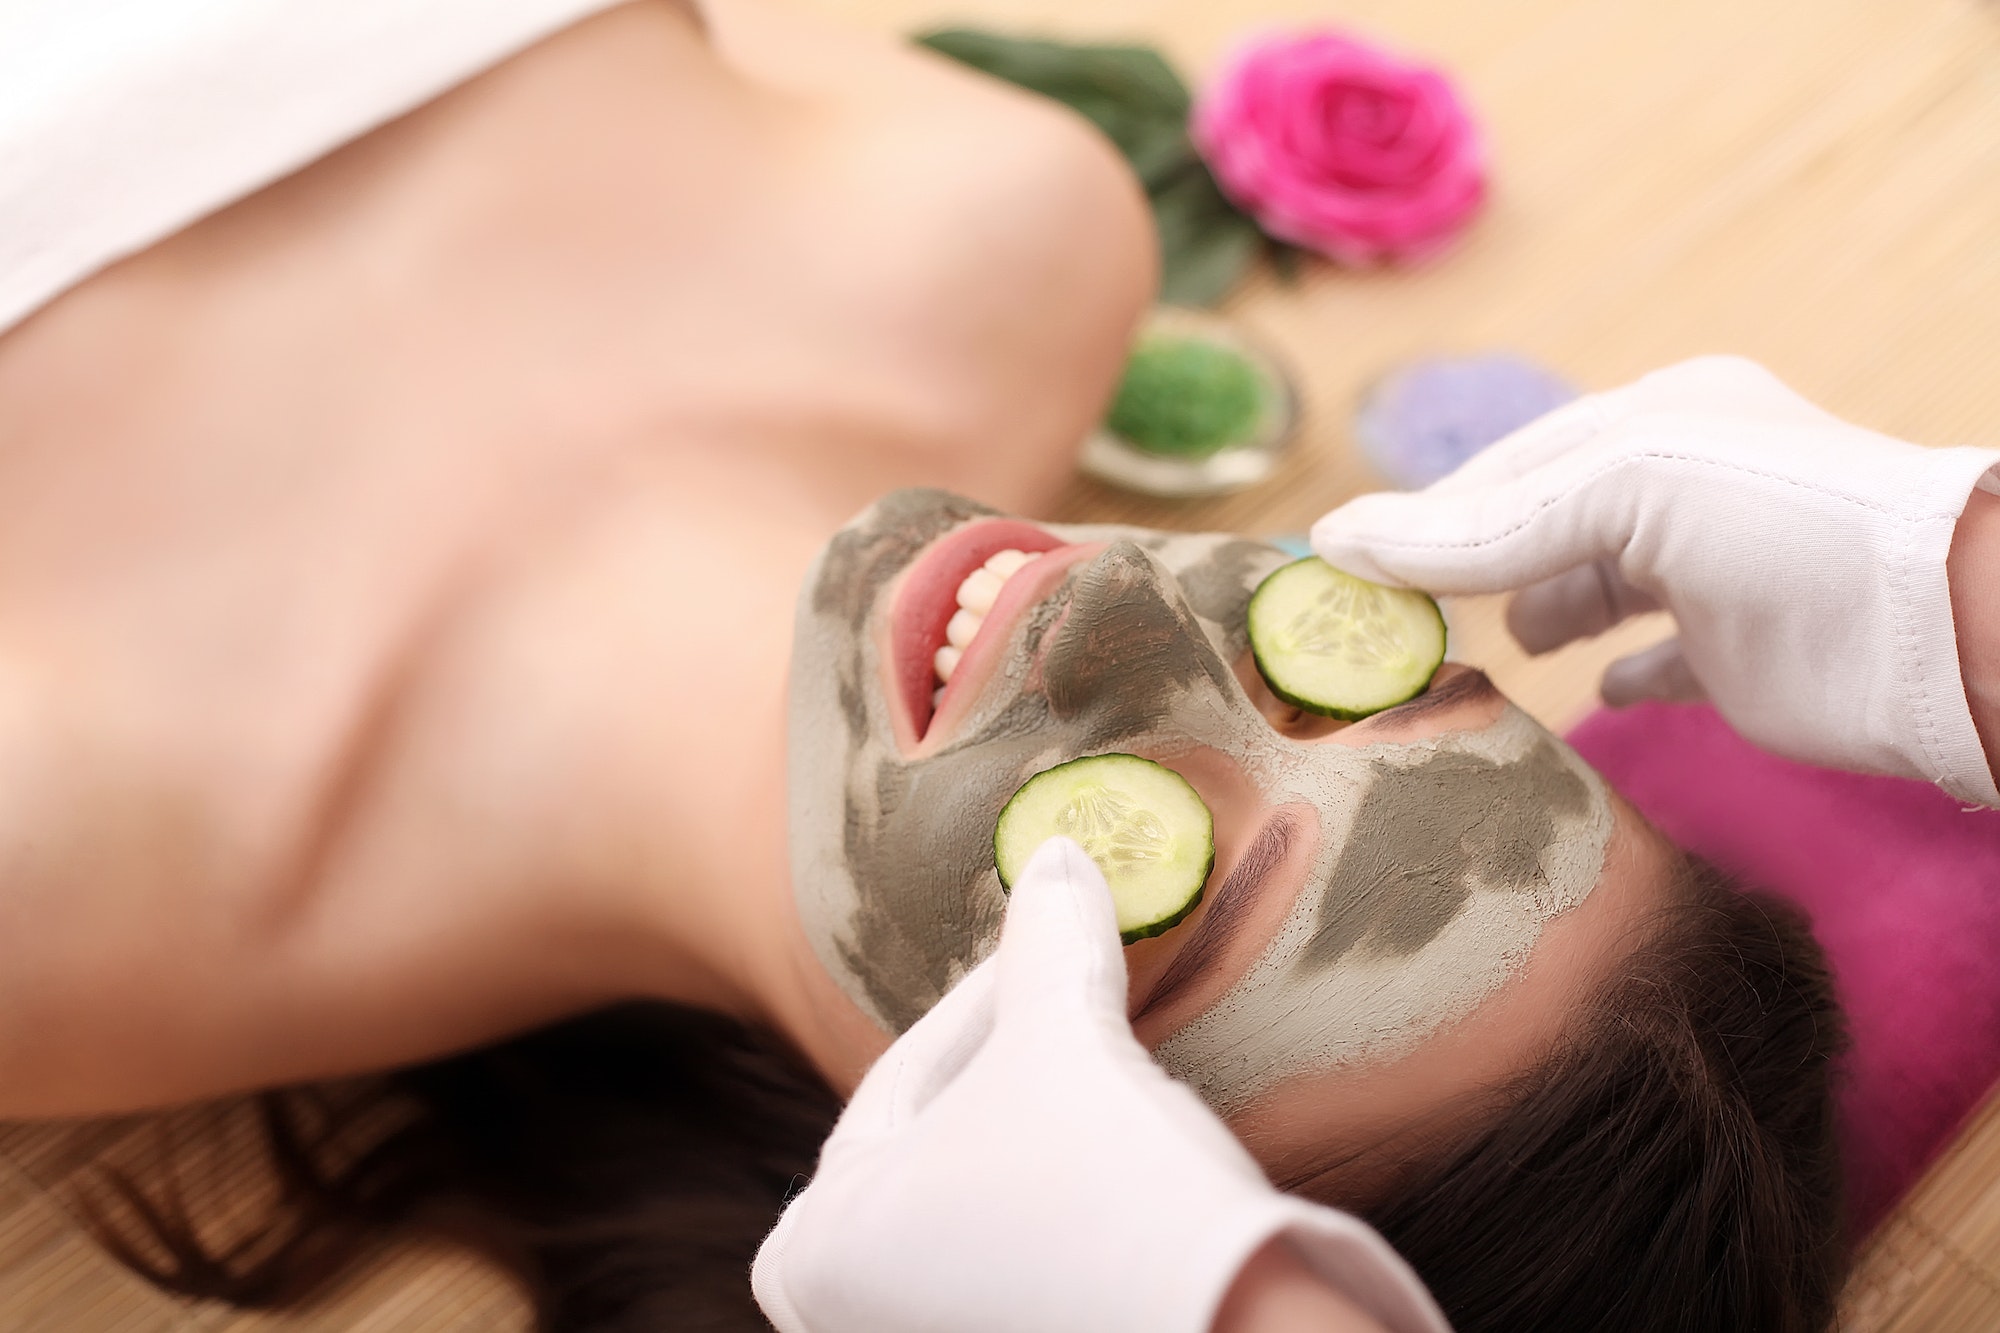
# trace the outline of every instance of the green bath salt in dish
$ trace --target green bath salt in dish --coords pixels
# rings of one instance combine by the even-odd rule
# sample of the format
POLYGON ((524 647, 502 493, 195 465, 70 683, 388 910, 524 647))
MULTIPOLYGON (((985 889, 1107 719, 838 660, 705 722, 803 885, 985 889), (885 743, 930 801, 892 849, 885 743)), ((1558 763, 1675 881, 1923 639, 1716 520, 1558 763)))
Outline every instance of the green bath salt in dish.
POLYGON ((996 865, 1003 885, 1011 887, 1037 849, 1051 836, 1063 835, 1077 842, 1103 873, 1111 891, 1123 943, 1161 934, 1182 920, 1199 903, 1214 860, 1213 820, 1208 809, 1184 778, 1160 764, 1125 753, 1079 758, 1039 773, 1018 789, 1001 813, 994 835, 996 865))
POLYGON ((1161 305, 1150 314, 1129 355, 1117 391, 1104 419, 1084 440, 1078 467, 1092 478, 1140 494, 1169 498, 1217 495, 1254 485, 1269 476, 1297 427, 1298 401, 1292 377, 1279 357, 1233 322, 1208 312, 1161 305))
POLYGON ((1135 448, 1153 455, 1193 460, 1208 458, 1226 447, 1255 436, 1273 393, 1262 368, 1240 351, 1202 336, 1153 331, 1142 338, 1132 353, 1105 423, 1110 430, 1135 448))
POLYGON ((1248 606, 1248 634, 1258 669, 1275 695, 1305 712, 1354 721, 1411 699, 1425 689, 1443 660, 1447 643, 1444 619, 1435 601, 1422 591, 1386 587, 1342 572, 1313 556, 1274 570, 1256 589, 1248 606))

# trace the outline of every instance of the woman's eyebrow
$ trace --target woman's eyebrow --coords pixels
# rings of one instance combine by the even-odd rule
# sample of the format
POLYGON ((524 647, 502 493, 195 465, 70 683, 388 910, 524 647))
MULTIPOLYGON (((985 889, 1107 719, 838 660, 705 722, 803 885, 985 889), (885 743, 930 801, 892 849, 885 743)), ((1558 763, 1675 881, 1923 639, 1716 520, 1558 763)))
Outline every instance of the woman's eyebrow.
POLYGON ((1406 722, 1465 703, 1470 700, 1490 698, 1497 695, 1497 689, 1483 670, 1473 669, 1454 676, 1444 684, 1363 720, 1369 722, 1392 719, 1406 722))
POLYGON ((1176 955, 1132 1017, 1134 1022, 1166 1004, 1203 976, 1226 952, 1259 898, 1265 880, 1287 858, 1294 835, 1294 819, 1281 813, 1272 817, 1214 895, 1206 913, 1193 928, 1182 950, 1176 955))

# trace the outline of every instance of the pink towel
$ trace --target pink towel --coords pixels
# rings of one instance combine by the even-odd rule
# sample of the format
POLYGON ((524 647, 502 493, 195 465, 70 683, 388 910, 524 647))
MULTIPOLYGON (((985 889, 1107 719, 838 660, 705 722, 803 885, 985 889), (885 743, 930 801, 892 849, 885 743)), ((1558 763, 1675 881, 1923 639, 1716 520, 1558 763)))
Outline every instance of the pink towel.
POLYGON ((1911 781, 1844 774, 1776 759, 1743 741, 1707 706, 1644 705, 1589 716, 1570 737, 1577 750, 1671 839, 1755 884, 1805 906, 1831 961, 1854 1039, 1841 1106, 1852 1226, 1857 1237, 1874 1227, 2000 1078, 2000 811, 1967 810, 1933 787, 1911 781))

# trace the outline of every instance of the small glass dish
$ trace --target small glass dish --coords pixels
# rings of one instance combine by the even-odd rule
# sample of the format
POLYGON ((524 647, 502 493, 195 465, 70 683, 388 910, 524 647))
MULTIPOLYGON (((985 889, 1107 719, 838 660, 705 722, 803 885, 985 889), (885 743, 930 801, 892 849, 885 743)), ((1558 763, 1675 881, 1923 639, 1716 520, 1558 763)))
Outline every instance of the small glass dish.
POLYGON ((1196 309, 1158 306, 1137 338, 1117 397, 1105 421, 1085 442, 1080 465, 1087 476, 1149 496, 1176 498, 1207 496, 1243 489, 1266 478, 1297 429, 1298 398, 1292 377, 1278 357, 1225 319, 1196 309))

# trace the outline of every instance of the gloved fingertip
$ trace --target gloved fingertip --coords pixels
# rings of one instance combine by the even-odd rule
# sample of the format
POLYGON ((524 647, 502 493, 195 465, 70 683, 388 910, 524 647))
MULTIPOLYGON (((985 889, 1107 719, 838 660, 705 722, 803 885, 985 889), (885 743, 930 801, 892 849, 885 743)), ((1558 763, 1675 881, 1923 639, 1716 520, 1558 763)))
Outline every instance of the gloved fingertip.
POLYGON ((1078 842, 1066 836, 1055 835, 1046 839, 1031 857, 1025 875, 1046 878, 1050 876, 1077 877, 1087 881, 1092 878, 1102 881, 1103 875, 1078 842))
POLYGON ((1600 544, 1573 521, 1535 523, 1556 507, 1563 494, 1545 494, 1560 480, 1536 474, 1490 490, 1432 490, 1407 494, 1362 495, 1321 518, 1309 532, 1313 551, 1332 565, 1354 575, 1391 586, 1421 588, 1433 594, 1476 594, 1506 591, 1601 555, 1600 544))
POLYGON ((1362 496, 1332 511, 1313 524, 1309 532, 1309 542, 1315 555, 1335 567, 1354 576, 1390 586, 1405 586, 1404 582, 1377 560, 1381 528, 1372 515, 1382 507, 1381 501, 1399 499, 1394 496, 1362 496))
POLYGON ((1038 849, 1012 887, 998 954, 1002 1007, 1049 1002, 1104 1004, 1114 996, 1122 1012, 1126 977, 1114 904, 1103 874, 1078 844, 1065 837, 1052 837, 1038 849))
POLYGON ((1611 707, 1620 708, 1643 701, 1692 702, 1707 699, 1707 693, 1682 652, 1678 639, 1669 639, 1615 661, 1604 671, 1600 692, 1604 702, 1611 707))
POLYGON ((1606 627, 1598 581, 1590 566, 1581 566, 1522 588, 1510 599, 1504 620, 1509 631, 1523 649, 1531 655, 1545 653, 1574 640, 1594 634, 1606 627))
POLYGON ((1098 942, 1117 935, 1115 908, 1103 873, 1078 843, 1068 837, 1052 836, 1039 847, 1011 891, 1009 911, 1002 938, 1033 936, 1037 945, 1057 941, 1098 942))
POLYGON ((1533 654, 1546 652, 1572 641, 1600 634, 1632 615, 1658 609, 1658 601, 1630 584, 1612 561, 1600 558, 1523 587, 1512 599, 1506 613, 1507 627, 1526 652, 1533 654))

